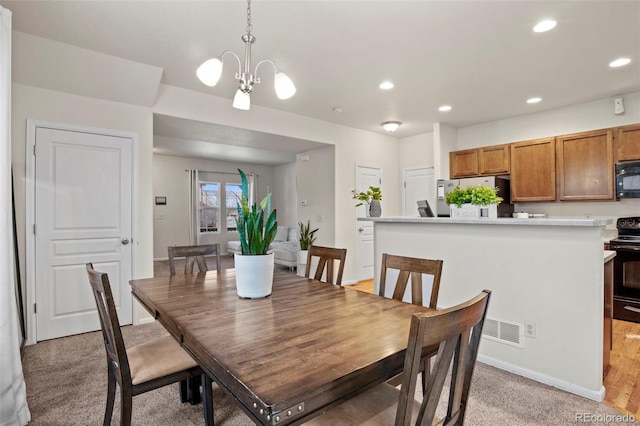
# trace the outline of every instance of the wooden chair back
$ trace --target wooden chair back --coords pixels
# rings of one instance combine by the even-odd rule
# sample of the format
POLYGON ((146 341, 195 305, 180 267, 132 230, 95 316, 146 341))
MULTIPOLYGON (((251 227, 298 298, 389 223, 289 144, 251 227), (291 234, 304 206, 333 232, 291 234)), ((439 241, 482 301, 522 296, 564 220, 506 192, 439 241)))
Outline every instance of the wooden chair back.
POLYGON ((189 246, 169 246, 168 251, 170 275, 175 275, 175 258, 185 258, 185 263, 184 274, 190 274, 194 272, 194 266, 197 264, 199 272, 205 272, 209 270, 206 261, 205 256, 210 255, 216 255, 216 267, 219 272, 221 268, 220 261, 220 245, 216 243, 217 244, 189 246))
POLYGON ((128 389, 132 387, 130 369, 123 338, 122 336, 112 292, 107 274, 94 270, 92 263, 87 263, 86 269, 95 300, 99 316, 107 358, 107 365, 111 368, 118 383, 122 389, 128 389))
POLYGON ((443 260, 434 260, 392 255, 385 253, 382 256, 382 263, 379 290, 378 294, 384 297, 386 288, 387 270, 391 268, 399 270, 392 298, 398 300, 402 300, 408 284, 409 278, 411 278, 411 294, 412 298, 411 303, 419 305, 423 305, 423 295, 422 274, 433 275, 433 281, 428 308, 437 309, 437 301, 439 292, 440 282, 443 264, 443 260))
POLYGON ((347 249, 342 249, 329 247, 317 246, 312 245, 308 249, 307 260, 305 272, 305 277, 310 278, 311 262, 313 257, 318 257, 318 264, 313 279, 320 282, 326 265, 326 282, 334 285, 334 262, 337 261, 339 262, 337 275, 335 284, 341 285, 347 249))
POLYGON ((403 373, 403 380, 396 415, 396 426, 410 425, 418 374, 422 367, 422 352, 437 349, 436 359, 427 380, 426 390, 414 425, 432 425, 448 371, 452 371, 446 416, 440 424, 447 426, 463 424, 470 386, 491 291, 483 290, 479 295, 462 304, 436 312, 414 314, 412 318, 403 373))

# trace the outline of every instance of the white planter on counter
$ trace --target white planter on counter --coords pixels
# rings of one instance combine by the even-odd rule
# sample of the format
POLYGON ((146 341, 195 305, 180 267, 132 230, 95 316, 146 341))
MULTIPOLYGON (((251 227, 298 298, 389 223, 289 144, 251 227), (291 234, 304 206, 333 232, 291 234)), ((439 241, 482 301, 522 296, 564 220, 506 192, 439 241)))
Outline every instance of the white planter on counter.
POLYGON ((463 204, 460 208, 453 204, 450 205, 450 218, 467 218, 471 219, 492 218, 497 218, 497 204, 493 203, 486 206, 475 205, 471 204, 463 204))

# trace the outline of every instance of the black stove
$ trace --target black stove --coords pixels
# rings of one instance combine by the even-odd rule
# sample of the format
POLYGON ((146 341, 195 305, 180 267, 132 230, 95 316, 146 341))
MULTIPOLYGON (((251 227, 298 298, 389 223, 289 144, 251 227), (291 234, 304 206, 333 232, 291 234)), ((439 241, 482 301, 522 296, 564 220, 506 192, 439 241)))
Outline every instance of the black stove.
POLYGON ((629 321, 640 322, 640 217, 618 218, 617 223, 618 237, 609 242, 610 249, 617 251, 614 260, 614 318, 629 321))

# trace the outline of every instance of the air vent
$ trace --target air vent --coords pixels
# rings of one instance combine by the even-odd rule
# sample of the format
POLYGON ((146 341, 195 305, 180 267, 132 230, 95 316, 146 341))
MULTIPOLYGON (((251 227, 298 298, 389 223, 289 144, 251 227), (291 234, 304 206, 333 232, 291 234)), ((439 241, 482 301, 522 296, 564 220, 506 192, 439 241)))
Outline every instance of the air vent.
POLYGON ((486 318, 484 323, 482 335, 488 339, 518 347, 524 347, 524 340, 523 325, 518 323, 502 320, 490 318, 486 318))

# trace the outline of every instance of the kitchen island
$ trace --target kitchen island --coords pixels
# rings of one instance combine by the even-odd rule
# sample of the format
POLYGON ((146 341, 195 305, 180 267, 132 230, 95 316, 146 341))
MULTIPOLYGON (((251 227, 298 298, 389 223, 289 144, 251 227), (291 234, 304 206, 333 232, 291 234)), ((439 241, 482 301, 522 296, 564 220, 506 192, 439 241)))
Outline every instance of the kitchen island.
POLYGON ((603 237, 606 225, 612 223, 611 218, 477 219, 382 217, 358 219, 374 221, 375 286, 377 291, 382 253, 444 260, 438 303, 439 308, 448 307, 469 299, 485 288, 491 290, 492 294, 478 360, 597 401, 605 397, 602 384, 603 352, 603 312, 604 306, 603 237))

